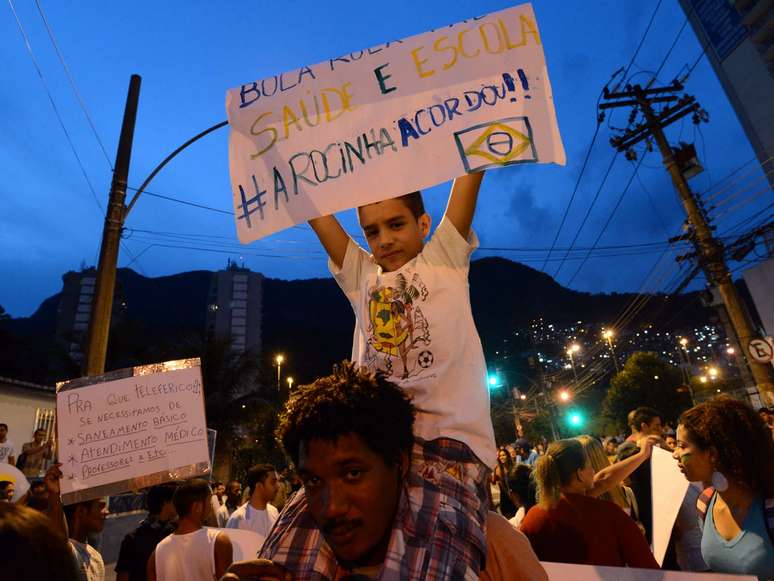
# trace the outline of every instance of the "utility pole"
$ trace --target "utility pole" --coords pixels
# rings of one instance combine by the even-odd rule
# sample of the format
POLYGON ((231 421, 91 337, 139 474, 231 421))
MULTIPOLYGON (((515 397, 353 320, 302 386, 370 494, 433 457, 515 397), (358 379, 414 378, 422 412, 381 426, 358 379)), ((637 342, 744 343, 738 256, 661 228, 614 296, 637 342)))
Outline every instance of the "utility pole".
POLYGON ((111 187, 108 208, 106 213, 100 250, 95 292, 89 326, 87 355, 85 373, 90 376, 102 374, 104 371, 114 294, 120 239, 126 213, 125 201, 132 145, 141 81, 140 75, 132 75, 130 81, 111 187))
MULTIPOLYGON (((687 95, 679 97, 674 94, 683 90, 682 84, 675 80, 669 87, 643 89, 640 85, 628 85, 625 92, 611 92, 605 89, 603 94, 606 102, 600 104, 600 109, 623 107, 633 107, 628 121, 633 124, 639 110, 644 119, 620 136, 611 139, 611 144, 619 151, 626 152, 627 160, 635 156, 632 146, 644 140, 654 139, 662 155, 663 163, 670 175, 688 216, 688 222, 692 228, 699 261, 710 284, 716 286, 723 301, 740 344, 746 349, 753 339, 758 338, 738 295, 724 257, 724 248, 721 242, 714 237, 700 204, 689 187, 686 177, 673 149, 669 144, 663 129, 686 115, 693 113, 695 123, 706 119, 694 97, 687 95), (669 103, 658 113, 652 108, 654 103, 669 103)), ((754 380, 765 401, 774 401, 774 385, 770 368, 747 357, 754 380)))

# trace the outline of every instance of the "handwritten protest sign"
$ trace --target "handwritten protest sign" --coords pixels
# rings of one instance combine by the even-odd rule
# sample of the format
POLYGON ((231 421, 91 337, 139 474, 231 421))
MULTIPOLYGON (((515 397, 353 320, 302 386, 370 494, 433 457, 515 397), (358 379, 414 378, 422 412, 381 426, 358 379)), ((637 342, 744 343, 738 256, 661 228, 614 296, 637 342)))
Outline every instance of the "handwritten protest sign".
POLYGON ((63 502, 67 504, 183 478, 210 473, 201 373, 198 358, 139 367, 110 374, 94 385, 91 378, 84 378, 59 385, 57 396, 57 418, 59 454, 63 475, 61 485, 63 502))
POLYGON ((671 453, 658 447, 654 447, 651 456, 651 480, 652 494, 653 552, 657 562, 661 565, 664 559, 675 521, 687 491, 689 483, 679 469, 671 453))
POLYGON ((309 219, 426 188, 468 172, 522 163, 565 163, 565 155, 558 129, 540 33, 530 3, 396 41, 246 84, 228 91, 226 101, 231 132, 229 142, 230 169, 238 239, 246 243, 309 219))
POLYGON ((547 574, 549 581, 564 581, 568 580, 579 581, 717 581, 757 581, 755 576, 714 573, 701 573, 616 567, 580 565, 546 562, 541 562, 547 574))

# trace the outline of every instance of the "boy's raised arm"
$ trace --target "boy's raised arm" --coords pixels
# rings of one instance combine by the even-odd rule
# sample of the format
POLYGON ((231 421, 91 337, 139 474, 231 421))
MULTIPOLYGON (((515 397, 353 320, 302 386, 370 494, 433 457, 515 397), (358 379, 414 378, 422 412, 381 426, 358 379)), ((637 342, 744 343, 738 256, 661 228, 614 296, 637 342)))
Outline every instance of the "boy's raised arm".
POLYGON ((310 225, 317 235, 332 261, 337 268, 341 268, 343 263, 349 241, 349 237, 333 214, 309 220, 310 225))
POLYGON ((452 223, 463 238, 467 239, 469 234, 476 206, 479 189, 483 178, 484 171, 464 175, 454 180, 447 207, 445 213, 445 217, 452 223))

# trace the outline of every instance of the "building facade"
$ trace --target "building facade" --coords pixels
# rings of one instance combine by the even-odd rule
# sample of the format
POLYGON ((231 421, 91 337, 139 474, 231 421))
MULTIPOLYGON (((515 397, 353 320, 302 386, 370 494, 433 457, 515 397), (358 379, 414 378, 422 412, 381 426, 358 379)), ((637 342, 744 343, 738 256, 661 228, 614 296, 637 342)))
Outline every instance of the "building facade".
POLYGON ((774 94, 774 4, 769 0, 679 0, 693 28, 761 164, 770 184, 774 186, 774 94))
POLYGON ((261 332, 263 289, 263 276, 229 261, 227 269, 213 273, 207 308, 207 339, 227 342, 232 352, 239 355, 248 352, 258 353, 261 349, 261 332))

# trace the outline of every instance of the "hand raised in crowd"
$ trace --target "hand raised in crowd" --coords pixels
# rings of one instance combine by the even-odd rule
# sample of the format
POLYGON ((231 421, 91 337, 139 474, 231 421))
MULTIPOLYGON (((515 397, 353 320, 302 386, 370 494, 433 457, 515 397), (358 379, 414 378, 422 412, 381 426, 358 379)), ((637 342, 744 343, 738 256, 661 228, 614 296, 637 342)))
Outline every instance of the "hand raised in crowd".
POLYGON ((653 446, 661 446, 663 442, 660 436, 649 435, 645 437, 641 438, 637 441, 637 445, 644 454, 649 457, 651 455, 653 446))
POLYGON ((234 563, 229 567, 226 573, 221 577, 220 581, 292 581, 292 575, 283 567, 274 563, 270 560, 266 559, 255 559, 257 560, 242 561, 234 563))
POLYGON ((62 465, 61 463, 55 463, 50 466, 44 477, 44 484, 49 495, 54 495, 58 497, 60 494, 60 480, 63 475, 60 469, 62 465))

